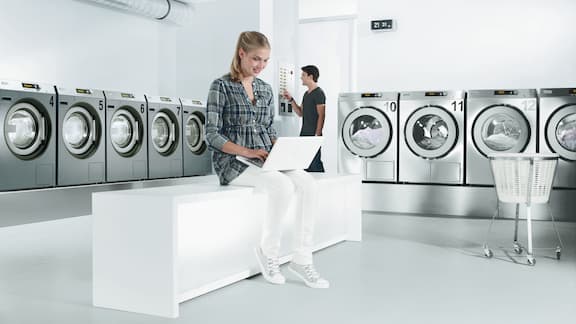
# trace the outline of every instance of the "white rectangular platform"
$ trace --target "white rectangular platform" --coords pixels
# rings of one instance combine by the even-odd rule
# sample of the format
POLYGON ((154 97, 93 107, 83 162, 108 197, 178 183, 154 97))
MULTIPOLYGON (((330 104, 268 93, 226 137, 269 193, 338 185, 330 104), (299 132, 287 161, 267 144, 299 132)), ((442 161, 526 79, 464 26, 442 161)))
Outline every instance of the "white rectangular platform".
MULTIPOLYGON (((174 318, 179 316, 179 303, 246 278, 259 272, 253 251, 258 244, 267 200, 266 194, 254 193, 251 187, 219 186, 215 177, 199 177, 197 184, 96 193, 93 194, 93 302, 95 306, 174 318)), ((315 174, 320 188, 320 212, 316 219, 315 236, 315 251, 345 240, 361 241, 361 180, 357 175, 337 176, 315 174)), ((294 217, 288 217, 287 226, 282 245, 281 262, 288 262, 291 243, 290 229, 294 217)))

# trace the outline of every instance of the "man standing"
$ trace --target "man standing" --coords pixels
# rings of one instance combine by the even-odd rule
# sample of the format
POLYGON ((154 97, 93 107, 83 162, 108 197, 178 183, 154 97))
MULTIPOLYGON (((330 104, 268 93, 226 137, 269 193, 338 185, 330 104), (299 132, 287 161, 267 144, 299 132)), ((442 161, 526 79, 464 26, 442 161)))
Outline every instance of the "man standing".
MULTIPOLYGON (((319 71, 317 67, 313 65, 308 65, 301 68, 302 71, 301 76, 302 84, 308 88, 303 97, 301 107, 297 104, 291 94, 285 90, 283 96, 292 103, 294 110, 298 116, 302 117, 302 126, 300 136, 322 136, 323 127, 325 119, 325 95, 323 91, 317 84, 319 76, 319 71)), ((324 167, 321 158, 320 148, 309 167, 306 171, 311 172, 324 172, 324 167)))

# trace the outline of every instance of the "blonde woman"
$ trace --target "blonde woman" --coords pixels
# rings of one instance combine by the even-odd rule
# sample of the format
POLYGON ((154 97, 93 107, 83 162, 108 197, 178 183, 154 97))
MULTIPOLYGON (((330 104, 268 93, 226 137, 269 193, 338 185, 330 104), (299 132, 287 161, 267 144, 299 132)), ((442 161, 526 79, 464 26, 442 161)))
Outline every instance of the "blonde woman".
POLYGON ((257 77, 266 67, 270 57, 270 43, 264 34, 254 31, 240 33, 229 73, 213 81, 210 88, 207 103, 206 139, 213 152, 213 165, 222 185, 230 184, 244 186, 251 186, 268 193, 269 201, 266 217, 264 221, 260 245, 255 248, 256 257, 264 278, 269 282, 275 284, 285 284, 285 278, 280 270, 279 255, 283 221, 287 213, 289 204, 296 203, 297 217, 295 223, 294 240, 295 244, 293 259, 287 268, 312 288, 329 288, 329 282, 321 277, 315 269, 312 256, 314 220, 317 209, 317 185, 313 177, 303 170, 285 171, 264 171, 257 167, 244 164, 235 158, 237 155, 265 160, 277 137, 277 133, 273 127, 274 111, 274 96, 271 86, 257 77))

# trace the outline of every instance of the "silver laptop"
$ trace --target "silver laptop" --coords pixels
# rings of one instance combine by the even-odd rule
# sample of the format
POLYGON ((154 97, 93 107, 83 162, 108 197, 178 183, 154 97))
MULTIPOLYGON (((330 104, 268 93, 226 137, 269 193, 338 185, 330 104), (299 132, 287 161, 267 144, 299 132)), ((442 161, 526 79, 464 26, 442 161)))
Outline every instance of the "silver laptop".
POLYGON ((323 142, 323 136, 307 136, 303 137, 279 137, 272 148, 266 160, 262 161, 258 159, 251 159, 240 156, 236 156, 237 159, 247 164, 256 166, 266 170, 289 170, 304 169, 308 168, 323 142))

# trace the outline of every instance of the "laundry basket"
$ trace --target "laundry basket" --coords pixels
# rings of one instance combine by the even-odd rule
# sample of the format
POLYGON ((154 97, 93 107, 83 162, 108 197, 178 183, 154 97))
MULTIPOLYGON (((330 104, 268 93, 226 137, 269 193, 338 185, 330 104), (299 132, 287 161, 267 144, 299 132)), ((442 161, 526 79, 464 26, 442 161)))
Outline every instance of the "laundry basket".
MULTIPOLYGON (((527 260, 530 265, 535 265, 535 260, 533 254, 532 239, 531 204, 548 204, 558 159, 558 155, 550 154, 506 153, 489 155, 491 168, 494 179, 497 196, 499 201, 497 211, 492 218, 484 246, 484 253, 486 257, 492 257, 493 253, 488 246, 488 240, 494 220, 499 211, 500 202, 516 204, 516 210, 514 240, 514 251, 518 254, 522 254, 523 248, 518 242, 519 204, 526 204, 526 213, 528 244, 527 260)), ((548 211, 552 219, 552 223, 558 239, 558 244, 556 248, 556 258, 560 259, 562 243, 552 214, 548 206, 548 211)))

